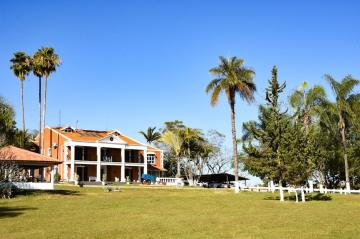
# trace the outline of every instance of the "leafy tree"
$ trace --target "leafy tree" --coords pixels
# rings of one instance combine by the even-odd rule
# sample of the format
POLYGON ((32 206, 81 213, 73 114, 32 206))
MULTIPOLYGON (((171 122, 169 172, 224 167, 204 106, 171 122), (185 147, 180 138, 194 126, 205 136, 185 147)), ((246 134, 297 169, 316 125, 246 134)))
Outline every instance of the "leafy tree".
POLYGON ((325 77, 331 87, 336 98, 336 101, 332 108, 331 106, 328 110, 332 110, 337 113, 338 117, 338 128, 340 132, 342 141, 344 160, 345 167, 345 171, 346 189, 350 190, 349 169, 348 161, 347 142, 347 138, 346 131, 348 126, 352 123, 356 123, 355 105, 357 106, 360 99, 360 94, 356 93, 353 93, 354 88, 359 84, 359 81, 355 79, 351 76, 347 76, 340 82, 336 81, 332 76, 327 74, 325 77))
POLYGON ((326 99, 326 96, 324 88, 322 86, 316 85, 308 90, 308 82, 303 82, 299 88, 299 89, 295 90, 290 97, 290 104, 296 111, 296 115, 301 119, 302 119, 305 130, 308 132, 314 116, 318 116, 326 99))
MULTIPOLYGON (((24 81, 27 75, 30 73, 31 69, 31 58, 23 52, 16 52, 15 54, 14 52, 14 57, 10 60, 11 64, 11 69, 16 77, 20 80, 20 91, 21 101, 22 121, 22 131, 25 132, 25 122, 24 101, 24 81)), ((25 135, 23 135, 24 139, 25 141, 25 135)))
POLYGON ((227 171, 231 165, 229 157, 227 157, 224 146, 225 139, 225 135, 215 130, 210 130, 207 135, 207 139, 212 146, 213 150, 212 154, 210 154, 208 159, 206 163, 207 170, 209 173, 216 174, 223 173, 227 171))
POLYGON ((0 96, 0 147, 7 145, 12 143, 14 139, 15 127, 16 123, 14 119, 15 115, 15 113, 13 107, 9 104, 8 104, 4 98, 0 96))
MULTIPOLYGON (((285 83, 279 84, 277 77, 277 68, 273 66, 272 73, 272 77, 269 82, 269 86, 266 90, 266 104, 259 107, 259 122, 251 121, 243 124, 244 132, 243 139, 245 143, 243 147, 245 153, 245 157, 240 157, 243 161, 245 170, 248 170, 250 173, 259 177, 265 181, 272 180, 279 183, 280 187, 284 184, 293 185, 303 185, 311 172, 311 162, 309 159, 309 151, 307 145, 308 141, 307 137, 300 124, 293 120, 286 112, 281 110, 279 99, 280 95, 286 87, 285 83)), ((280 200, 283 201, 283 193, 280 189, 280 200)))
POLYGON ((210 156, 214 151, 214 147, 205 137, 202 131, 198 129, 190 128, 186 127, 185 129, 179 131, 181 136, 183 139, 182 151, 184 170, 186 176, 190 185, 196 185, 199 178, 203 173, 207 162, 210 156))
POLYGON ((156 131, 156 127, 148 127, 147 131, 146 132, 142 131, 138 132, 143 135, 147 142, 147 143, 151 145, 154 141, 158 141, 161 137, 161 134, 160 133, 156 131))
POLYGON ((175 157, 177 162, 177 172, 176 177, 179 178, 180 178, 181 174, 181 167, 180 163, 181 157, 181 153, 183 141, 182 137, 176 132, 170 131, 166 131, 162 136, 160 140, 167 145, 174 154, 175 157))
POLYGON ((235 111, 236 95, 240 95, 240 98, 250 103, 254 101, 254 92, 256 91, 256 87, 253 81, 254 71, 244 66, 244 60, 234 57, 227 59, 221 56, 220 59, 220 64, 216 67, 209 69, 210 73, 216 77, 208 84, 206 88, 206 92, 211 94, 211 105, 214 106, 218 103, 219 95, 224 92, 227 98, 230 107, 231 113, 232 138, 233 148, 233 153, 235 181, 236 185, 235 192, 239 192, 238 183, 238 160, 236 132, 235 121, 235 111))
POLYGON ((164 134, 167 131, 173 131, 182 130, 186 128, 186 127, 183 122, 184 121, 176 120, 174 121, 172 121, 164 122, 165 127, 161 130, 164 134))

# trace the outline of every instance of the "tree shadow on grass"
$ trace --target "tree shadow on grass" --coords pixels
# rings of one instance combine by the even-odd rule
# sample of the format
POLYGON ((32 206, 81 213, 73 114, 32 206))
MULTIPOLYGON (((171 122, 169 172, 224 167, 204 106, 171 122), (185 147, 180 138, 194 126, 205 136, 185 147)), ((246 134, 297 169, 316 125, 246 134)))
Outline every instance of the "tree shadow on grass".
MULTIPOLYGON (((318 193, 314 194, 306 194, 305 196, 305 200, 308 201, 328 201, 332 200, 332 197, 329 195, 318 193)), ((296 201, 296 198, 293 192, 291 195, 284 196, 284 200, 287 201, 296 201)), ((265 200, 275 200, 279 201, 280 199, 280 197, 278 196, 268 196, 263 199, 265 200)), ((301 197, 299 194, 298 200, 301 201, 301 197)))
POLYGON ((60 189, 57 189, 53 190, 20 190, 16 193, 16 197, 17 195, 22 196, 30 196, 47 195, 51 195, 70 196, 76 196, 80 195, 80 192, 75 190, 68 190, 60 189))
POLYGON ((6 218, 10 218, 15 217, 21 215, 26 211, 31 210, 37 210, 37 208, 29 207, 14 207, 0 206, 0 219, 6 218))

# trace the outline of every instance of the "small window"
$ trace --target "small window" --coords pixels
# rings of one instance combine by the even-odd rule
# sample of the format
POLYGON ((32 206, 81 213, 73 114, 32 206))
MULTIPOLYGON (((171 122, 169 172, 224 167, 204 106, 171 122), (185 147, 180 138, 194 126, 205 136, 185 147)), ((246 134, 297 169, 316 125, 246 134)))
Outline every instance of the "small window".
POLYGON ((70 127, 65 127, 61 129, 61 131, 69 133, 75 131, 70 127))
POLYGON ((52 154, 52 149, 50 148, 48 148, 48 156, 50 156, 51 158, 52 154))
POLYGON ((155 157, 156 159, 155 154, 148 154, 147 157, 147 162, 150 164, 155 164, 155 157))

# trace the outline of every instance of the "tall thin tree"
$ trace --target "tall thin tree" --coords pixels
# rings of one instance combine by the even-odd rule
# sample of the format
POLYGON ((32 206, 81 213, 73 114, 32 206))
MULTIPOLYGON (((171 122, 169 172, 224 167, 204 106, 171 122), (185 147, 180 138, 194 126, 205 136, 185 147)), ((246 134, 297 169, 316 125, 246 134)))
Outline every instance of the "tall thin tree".
POLYGON ((253 80, 255 72, 252 70, 244 66, 244 60, 234 57, 228 59, 224 57, 220 56, 220 64, 216 67, 210 69, 209 72, 216 77, 207 85, 206 90, 207 93, 211 93, 211 105, 214 106, 218 103, 219 95, 224 91, 230 107, 231 113, 231 123, 232 133, 233 153, 234 166, 235 182, 235 193, 239 192, 238 177, 238 161, 237 144, 235 120, 235 109, 236 95, 239 95, 241 99, 246 101, 250 103, 254 101, 254 93, 256 90, 256 86, 253 80))
POLYGON ((55 72, 57 68, 60 64, 60 58, 55 52, 53 48, 45 47, 40 48, 35 54, 33 58, 34 71, 35 75, 39 77, 39 101, 40 107, 39 105, 40 115, 40 142, 41 150, 44 146, 44 140, 41 136, 41 131, 44 129, 46 121, 46 114, 47 92, 47 82, 50 75, 55 72), (42 109, 42 115, 41 112, 41 78, 45 76, 44 87, 44 99, 42 109))
POLYGON ((343 78, 341 82, 336 81, 331 75, 327 74, 326 73, 325 78, 330 85, 336 98, 334 110, 335 110, 338 116, 338 128, 340 132, 343 146, 344 161, 345 169, 345 174, 346 186, 347 190, 350 190, 349 169, 348 161, 347 144, 346 130, 349 123, 356 123, 356 115, 354 111, 354 107, 360 99, 360 93, 353 93, 355 87, 360 84, 359 80, 355 79, 350 75, 343 78))
POLYGON ((29 73, 31 70, 31 59, 26 53, 22 52, 16 52, 15 54, 14 52, 14 57, 10 60, 11 64, 11 69, 16 77, 20 80, 20 95, 21 101, 22 121, 22 143, 21 141, 22 146, 24 145, 25 137, 25 132, 26 128, 25 124, 25 120, 24 99, 24 82, 26 77, 29 73))

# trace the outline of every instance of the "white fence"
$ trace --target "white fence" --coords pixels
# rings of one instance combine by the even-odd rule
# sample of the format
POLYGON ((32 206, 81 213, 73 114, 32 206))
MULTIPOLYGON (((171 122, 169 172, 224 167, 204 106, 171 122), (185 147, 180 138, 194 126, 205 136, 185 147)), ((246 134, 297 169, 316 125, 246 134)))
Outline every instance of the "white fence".
POLYGON ((170 178, 162 177, 158 177, 157 176, 156 181, 158 184, 163 184, 169 186, 184 186, 184 182, 182 178, 170 178))
MULTIPOLYGON (((351 193, 356 194, 360 194, 360 190, 356 190, 336 189, 329 189, 325 188, 317 189, 311 189, 306 187, 304 188, 284 187, 282 189, 284 191, 292 192, 305 190, 304 191, 307 193, 316 192, 325 193, 323 194, 332 193, 349 194, 351 193)), ((241 187, 241 190, 246 191, 266 192, 274 192, 281 189, 280 188, 281 187, 263 187, 258 186, 254 187, 241 187)))
POLYGON ((35 190, 54 190, 54 184, 50 182, 51 183, 41 182, 34 183, 32 182, 14 182, 13 184, 20 189, 35 190))

